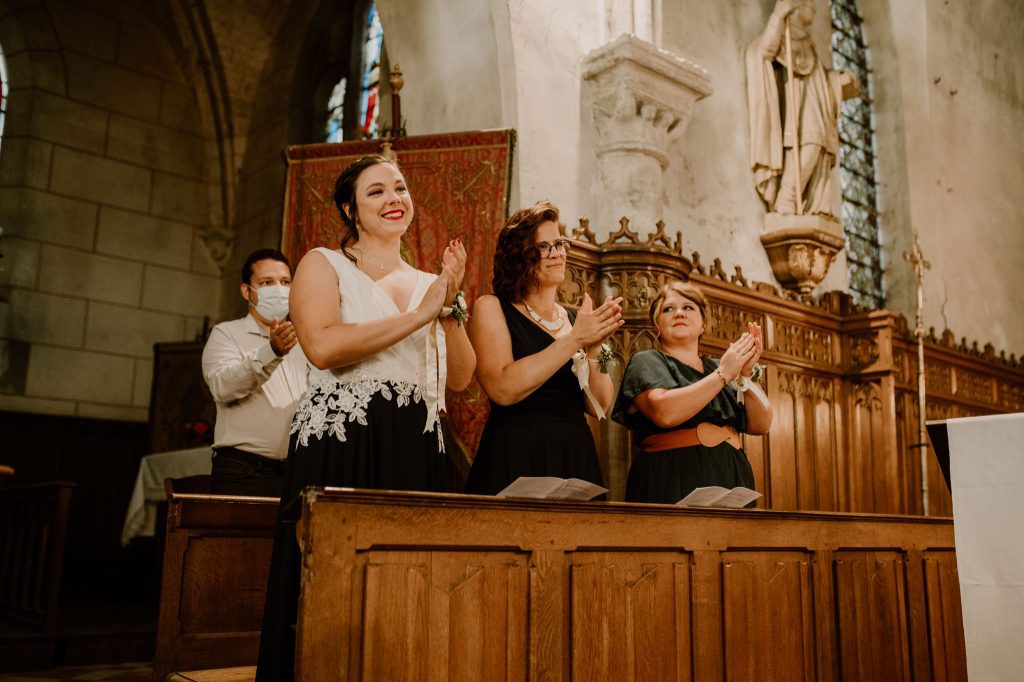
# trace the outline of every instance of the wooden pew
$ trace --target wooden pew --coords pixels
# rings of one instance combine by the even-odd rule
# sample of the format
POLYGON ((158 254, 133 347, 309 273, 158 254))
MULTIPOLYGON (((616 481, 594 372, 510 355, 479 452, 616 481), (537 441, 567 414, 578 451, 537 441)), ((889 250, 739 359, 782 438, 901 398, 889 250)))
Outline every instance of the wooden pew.
POLYGON ((306 491, 297 530, 305 553, 297 637, 298 680, 541 680, 716 680, 729 679, 802 680, 966 680, 965 654, 951 519, 842 513, 716 510, 638 504, 541 502, 465 496, 329 489, 306 491))
POLYGON ((239 497, 177 492, 172 479, 166 482, 168 502, 159 617, 153 680, 164 680, 168 674, 178 671, 256 665, 266 585, 279 502, 276 498, 239 497))
POLYGON ((75 484, 66 480, 23 486, 7 486, 0 488, 0 616, 25 625, 45 635, 53 636, 57 635, 59 595, 69 507, 75 484))

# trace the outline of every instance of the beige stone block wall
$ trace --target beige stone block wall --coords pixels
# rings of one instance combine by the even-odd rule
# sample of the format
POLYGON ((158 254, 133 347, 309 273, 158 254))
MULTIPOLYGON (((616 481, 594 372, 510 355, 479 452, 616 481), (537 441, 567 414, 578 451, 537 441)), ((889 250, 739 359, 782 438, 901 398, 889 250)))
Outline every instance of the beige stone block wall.
POLYGON ((113 405, 130 405, 134 378, 134 363, 132 358, 125 356, 60 348, 37 344, 32 347, 32 360, 29 366, 26 394, 113 405))
POLYGON ((154 172, 143 167, 73 150, 63 147, 54 147, 50 183, 48 188, 55 193, 141 211, 149 207, 154 172))
POLYGON ((154 343, 193 339, 203 328, 203 315, 217 316, 221 275, 198 235, 209 218, 209 167, 207 152, 212 136, 200 119, 193 90, 164 28, 122 3, 55 3, 21 3, 15 10, 0 2, 0 35, 10 70, 9 112, 0 149, 0 220, 5 258, 0 276, 0 410, 136 421, 148 419, 154 343))
POLYGON ((216 317, 220 301, 209 293, 216 288, 220 280, 214 277, 154 266, 147 266, 142 295, 142 307, 152 310, 172 311, 184 315, 205 315, 216 317))
POLYGON ((4 264, 0 272, 0 286, 15 286, 25 288, 35 288, 38 269, 39 255, 41 246, 38 242, 12 237, 4 239, 4 264))
POLYGON ((84 299, 45 294, 29 289, 12 287, 2 305, 5 313, 0 319, 0 333, 5 338, 67 348, 76 348, 82 345, 87 303, 84 299))
MULTIPOLYGON (((98 208, 95 203, 64 197, 45 191, 38 191, 24 187, 0 187, 0 223, 5 229, 4 235, 25 237, 45 243, 59 244, 82 249, 89 249, 94 244, 98 208)), ((0 164, 0 169, 6 167, 9 160, 7 141, 5 137, 0 164)))
POLYGON ((96 240, 96 252, 189 271, 192 258, 192 243, 195 237, 195 230, 192 225, 165 220, 141 213, 136 213, 109 207, 101 207, 96 240))

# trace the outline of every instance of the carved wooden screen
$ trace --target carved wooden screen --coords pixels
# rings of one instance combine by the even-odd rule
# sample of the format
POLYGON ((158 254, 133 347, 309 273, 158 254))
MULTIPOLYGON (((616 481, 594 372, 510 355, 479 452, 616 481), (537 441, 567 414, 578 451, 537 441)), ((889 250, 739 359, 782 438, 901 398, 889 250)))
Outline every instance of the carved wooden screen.
MULTIPOLYGON (((862 312, 844 294, 834 291, 817 300, 780 292, 770 284, 748 282, 738 266, 734 275, 727 274, 718 260, 706 268, 694 252, 692 261, 682 255, 680 234, 670 240, 662 227, 644 240, 623 221, 620 230, 598 245, 585 220, 574 232, 579 243, 571 250, 569 275, 562 291, 563 300, 577 305, 586 290, 595 298, 608 294, 624 296, 624 326, 612 341, 619 361, 617 381, 627 357, 653 345, 646 311, 655 292, 670 277, 688 277, 704 290, 711 304, 701 351, 716 357, 742 333, 748 320, 758 321, 765 331, 766 388, 774 409, 774 422, 767 437, 744 437, 744 446, 753 467, 757 489, 766 495, 758 504, 772 509, 844 511, 911 514, 921 512, 916 405, 916 350, 905 320, 887 311, 862 312)), ((990 345, 983 350, 947 335, 942 340, 933 337, 926 345, 929 419, 1024 410, 1024 366, 1014 357, 997 356, 990 345)), ((615 424, 605 424, 601 440, 602 462, 614 499, 621 499, 631 454, 627 431, 615 424)), ((931 514, 951 515, 950 496, 933 457, 928 475, 931 514)))

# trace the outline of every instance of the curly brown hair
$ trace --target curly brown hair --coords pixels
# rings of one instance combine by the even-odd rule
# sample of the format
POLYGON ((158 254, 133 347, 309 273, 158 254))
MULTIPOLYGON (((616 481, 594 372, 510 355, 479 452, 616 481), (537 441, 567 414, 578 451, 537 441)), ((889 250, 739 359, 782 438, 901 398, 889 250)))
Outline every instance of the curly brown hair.
POLYGON ((536 266, 541 259, 535 245, 535 237, 538 226, 545 222, 551 221, 556 223, 562 232, 558 209, 546 199, 529 207, 518 210, 509 218, 499 234, 494 259, 492 286, 495 295, 511 302, 521 302, 531 287, 537 285, 536 266))

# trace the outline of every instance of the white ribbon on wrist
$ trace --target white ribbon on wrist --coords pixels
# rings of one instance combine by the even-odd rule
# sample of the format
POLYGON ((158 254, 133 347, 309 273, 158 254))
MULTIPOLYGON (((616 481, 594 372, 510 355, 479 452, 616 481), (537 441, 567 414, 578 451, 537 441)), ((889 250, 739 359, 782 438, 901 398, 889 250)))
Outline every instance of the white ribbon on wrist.
POLYGON ((590 374, 590 369, 587 355, 585 349, 582 348, 572 355, 572 372, 577 376, 579 383, 581 389, 594 408, 595 414, 599 420, 605 419, 605 413, 599 402, 591 391, 589 382, 590 374))
POLYGON ((446 374, 446 353, 445 332, 436 317, 426 330, 424 338, 424 348, 420 366, 421 372, 420 386, 427 411, 427 418, 423 433, 436 430, 440 452, 446 452, 440 422, 440 413, 446 411, 445 398, 446 374))
POLYGON ((769 403, 767 396, 758 383, 747 377, 740 375, 727 384, 737 391, 737 399, 740 404, 744 404, 744 394, 749 391, 761 402, 763 406, 768 407, 769 403))

